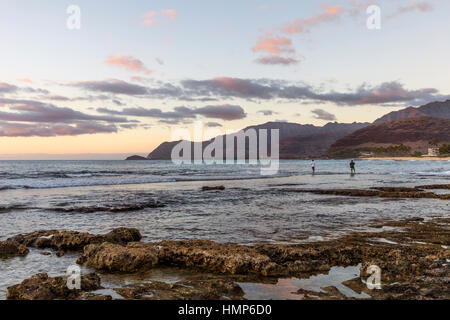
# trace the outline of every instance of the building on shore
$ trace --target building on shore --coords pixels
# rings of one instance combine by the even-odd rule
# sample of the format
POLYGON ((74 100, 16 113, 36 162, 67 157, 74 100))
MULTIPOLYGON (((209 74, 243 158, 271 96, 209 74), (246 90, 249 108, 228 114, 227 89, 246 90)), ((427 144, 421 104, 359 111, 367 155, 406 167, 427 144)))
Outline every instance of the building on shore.
POLYGON ((428 154, 425 156, 432 156, 430 157, 437 156, 439 155, 439 148, 428 148, 428 154))

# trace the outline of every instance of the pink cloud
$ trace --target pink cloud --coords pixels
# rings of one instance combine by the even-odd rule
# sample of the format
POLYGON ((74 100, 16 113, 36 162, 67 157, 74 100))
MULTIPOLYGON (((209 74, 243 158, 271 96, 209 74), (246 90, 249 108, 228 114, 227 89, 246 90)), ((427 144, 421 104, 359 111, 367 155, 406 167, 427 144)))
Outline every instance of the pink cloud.
POLYGON ((261 37, 256 45, 251 49, 255 52, 263 51, 264 52, 268 52, 274 54, 279 54, 285 52, 291 53, 296 52, 292 46, 292 40, 285 37, 275 36, 273 37, 261 37))
POLYGON ((33 81, 29 78, 18 78, 17 81, 25 83, 27 83, 31 84, 32 82, 33 81))
POLYGON ((152 26, 156 23, 155 18, 157 14, 157 12, 153 11, 149 11, 151 12, 146 13, 143 15, 142 16, 143 19, 142 24, 146 26, 152 26))
POLYGON ((307 31, 307 29, 320 23, 330 21, 336 19, 343 11, 337 6, 325 6, 322 13, 313 16, 305 19, 299 19, 292 22, 288 23, 283 27, 282 31, 287 34, 301 33, 307 31))
POLYGON ((138 76, 132 76, 130 77, 131 81, 132 81, 144 83, 149 82, 150 79, 144 77, 138 76))
POLYGON ((168 9, 166 10, 162 10, 161 13, 166 16, 170 19, 174 20, 177 16, 177 11, 172 9, 168 9))
POLYGON ((124 68, 131 71, 142 72, 146 74, 149 74, 153 72, 153 70, 146 68, 143 62, 131 56, 116 55, 114 56, 110 56, 106 61, 106 63, 110 65, 124 68))

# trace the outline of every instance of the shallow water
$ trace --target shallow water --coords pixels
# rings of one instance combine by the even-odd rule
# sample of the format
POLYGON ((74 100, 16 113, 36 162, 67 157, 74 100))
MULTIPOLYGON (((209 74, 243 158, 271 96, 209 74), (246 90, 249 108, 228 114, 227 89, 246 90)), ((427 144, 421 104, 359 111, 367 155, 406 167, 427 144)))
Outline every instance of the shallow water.
MULTIPOLYGON (((316 161, 316 175, 311 175, 308 161, 282 161, 277 176, 261 177, 259 167, 242 165, 204 166, 176 166, 166 161, 16 161, 0 161, 0 241, 20 233, 44 229, 60 229, 104 233, 121 226, 138 228, 143 236, 143 241, 157 241, 167 239, 208 239, 220 242, 234 242, 244 244, 261 243, 288 243, 328 239, 353 230, 370 230, 368 226, 375 220, 398 219, 421 216, 425 218, 449 216, 448 201, 436 199, 389 199, 366 197, 348 197, 287 192, 283 189, 296 188, 368 188, 378 186, 411 186, 450 183, 450 161, 357 161, 357 175, 349 175, 348 161, 316 161), (201 186, 225 185, 226 190, 202 192, 201 186)), ((62 258, 42 255, 32 251, 28 257, 0 260, 0 299, 7 285, 14 284, 39 272, 47 272, 53 275, 64 274, 66 268, 76 260, 69 255, 62 258)))
POLYGON ((319 293, 327 293, 323 288, 334 286, 337 290, 348 298, 353 298, 366 299, 371 297, 364 293, 358 293, 343 284, 342 283, 360 276, 361 263, 360 265, 347 267, 332 267, 328 273, 329 274, 321 274, 312 276, 306 279, 288 278, 279 279, 276 284, 244 283, 238 283, 245 292, 245 298, 249 300, 261 300, 280 299, 299 300, 303 299, 303 295, 296 292, 300 289, 302 289, 319 293))

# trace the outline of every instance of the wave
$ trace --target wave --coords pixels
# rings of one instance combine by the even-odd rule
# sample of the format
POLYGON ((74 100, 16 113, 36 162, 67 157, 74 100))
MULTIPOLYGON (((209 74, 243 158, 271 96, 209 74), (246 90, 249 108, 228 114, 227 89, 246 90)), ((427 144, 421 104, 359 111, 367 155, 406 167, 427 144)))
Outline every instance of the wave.
POLYGON ((441 172, 418 172, 415 174, 422 176, 450 176, 450 171, 445 171, 441 172))
POLYGON ((0 206, 0 213, 7 213, 14 210, 21 210, 28 209, 25 206, 21 205, 10 205, 8 206, 0 206))
POLYGON ((110 212, 114 213, 123 212, 139 211, 148 208, 160 208, 165 207, 165 204, 157 201, 152 202, 132 204, 122 204, 114 206, 101 206, 81 207, 61 208, 63 207, 51 208, 50 210, 58 212, 71 213, 85 213, 106 212, 110 212))

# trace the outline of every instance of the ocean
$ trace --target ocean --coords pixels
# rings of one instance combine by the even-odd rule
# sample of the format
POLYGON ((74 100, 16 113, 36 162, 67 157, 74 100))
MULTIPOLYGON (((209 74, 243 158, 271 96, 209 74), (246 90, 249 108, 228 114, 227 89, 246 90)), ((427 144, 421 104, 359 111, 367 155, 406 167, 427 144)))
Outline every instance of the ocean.
MULTIPOLYGON (((377 220, 398 219, 418 216, 425 218, 450 216, 448 201, 436 199, 391 199, 371 197, 349 197, 286 192, 289 188, 316 189, 351 188, 362 189, 381 186, 411 187, 421 185, 450 183, 450 161, 356 161, 356 175, 351 175, 347 160, 316 160, 316 174, 312 175, 309 161, 280 161, 280 170, 275 176, 260 176, 260 166, 242 165, 189 165, 177 166, 168 161, 0 161, 0 240, 22 233, 46 229, 71 230, 95 233, 105 233, 117 227, 133 227, 139 229, 145 241, 192 239, 207 239, 219 242, 232 242, 248 245, 258 243, 292 243, 332 238, 354 230, 370 230, 369 225, 377 220), (226 186, 224 191, 202 191, 202 186, 226 186)), ((0 260, 0 299, 8 286, 17 283, 40 271, 60 276, 75 259, 70 253, 61 258, 43 256, 33 249, 27 257, 0 260)))

